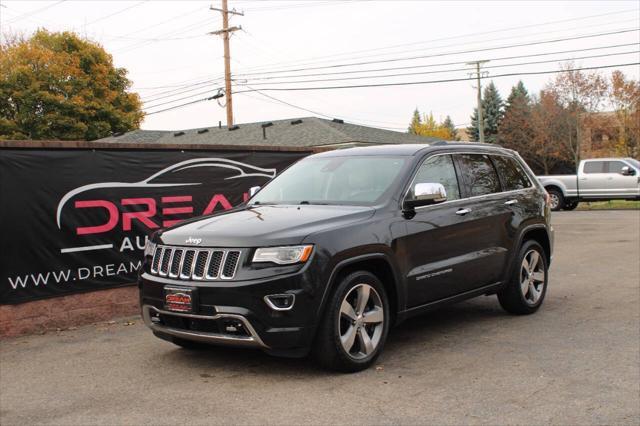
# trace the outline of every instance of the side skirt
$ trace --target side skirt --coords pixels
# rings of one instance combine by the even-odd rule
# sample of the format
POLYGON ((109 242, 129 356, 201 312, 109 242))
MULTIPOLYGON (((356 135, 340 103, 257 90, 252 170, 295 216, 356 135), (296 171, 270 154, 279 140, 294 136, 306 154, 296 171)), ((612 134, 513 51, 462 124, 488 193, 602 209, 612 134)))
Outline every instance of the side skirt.
POLYGON ((493 294, 500 290, 503 285, 503 282, 498 282, 462 293, 415 307, 409 309, 398 313, 395 325, 411 317, 423 314, 442 307, 479 296, 493 294))

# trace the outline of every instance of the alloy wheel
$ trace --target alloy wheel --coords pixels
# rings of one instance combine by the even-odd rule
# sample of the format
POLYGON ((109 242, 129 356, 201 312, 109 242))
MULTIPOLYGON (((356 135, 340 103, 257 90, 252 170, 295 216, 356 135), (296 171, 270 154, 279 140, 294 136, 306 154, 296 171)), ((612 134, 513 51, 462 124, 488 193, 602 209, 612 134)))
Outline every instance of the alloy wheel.
POLYGON ((560 200, 557 194, 553 193, 551 193, 549 194, 550 198, 550 208, 553 210, 557 209, 559 207, 560 201, 560 200))
POLYGON ((385 314, 380 296, 372 286, 363 283, 355 286, 348 292, 341 303, 338 328, 342 347, 349 356, 354 359, 364 359, 375 352, 380 343, 384 328, 385 314))
POLYGON ((520 285, 523 297, 528 304, 535 305, 539 300, 543 292, 546 279, 546 272, 544 264, 540 254, 537 250, 529 250, 523 258, 520 275, 520 285))

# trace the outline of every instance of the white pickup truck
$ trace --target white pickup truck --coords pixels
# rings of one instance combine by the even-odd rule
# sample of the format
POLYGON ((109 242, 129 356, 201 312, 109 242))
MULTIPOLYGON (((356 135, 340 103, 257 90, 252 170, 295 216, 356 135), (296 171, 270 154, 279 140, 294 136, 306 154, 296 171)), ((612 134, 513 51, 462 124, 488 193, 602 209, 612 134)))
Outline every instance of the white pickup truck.
POLYGON ((632 200, 640 200, 640 162, 632 158, 600 158, 583 160, 579 164, 577 175, 562 175, 538 176, 538 178, 549 194, 552 210, 574 210, 580 201, 603 201, 619 199, 632 200))

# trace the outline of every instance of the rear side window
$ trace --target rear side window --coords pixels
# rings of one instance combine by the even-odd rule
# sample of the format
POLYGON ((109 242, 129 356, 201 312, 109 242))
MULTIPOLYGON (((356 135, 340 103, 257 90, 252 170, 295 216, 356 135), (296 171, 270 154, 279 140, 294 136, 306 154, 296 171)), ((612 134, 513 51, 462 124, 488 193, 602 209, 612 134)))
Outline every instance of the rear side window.
POLYGON ((500 175, 501 175, 505 191, 524 189, 531 186, 531 182, 518 162, 512 158, 504 156, 492 156, 492 159, 500 175))
POLYGON ((455 200, 460 198, 459 187, 453 162, 450 155, 438 155, 426 159, 420 167, 411 185, 409 192, 409 196, 412 200, 415 197, 413 191, 417 183, 439 183, 443 185, 446 191, 448 200, 455 200))
POLYGON ((584 166, 584 173, 588 174, 595 173, 606 173, 605 166, 606 165, 604 161, 589 161, 591 162, 586 162, 584 166))
POLYGON ((481 154, 459 154, 455 156, 459 162, 463 178, 466 185, 469 196, 477 196, 500 192, 501 191, 499 179, 495 169, 491 161, 487 155, 481 154))

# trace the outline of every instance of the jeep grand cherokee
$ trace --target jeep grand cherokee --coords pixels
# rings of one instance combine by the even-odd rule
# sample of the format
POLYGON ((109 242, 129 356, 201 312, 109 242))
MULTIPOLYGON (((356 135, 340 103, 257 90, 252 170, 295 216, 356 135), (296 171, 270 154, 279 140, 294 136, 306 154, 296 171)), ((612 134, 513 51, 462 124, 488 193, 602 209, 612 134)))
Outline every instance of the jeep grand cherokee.
POLYGON ((145 258, 139 281, 143 319, 156 336, 188 348, 204 344, 225 344, 255 347, 282 356, 303 356, 311 352, 325 367, 352 372, 369 367, 380 354, 391 326, 433 308, 481 295, 496 294, 503 309, 514 314, 531 314, 539 308, 545 297, 553 244, 548 195, 516 152, 488 145, 438 142, 432 145, 395 145, 346 149, 311 155, 288 168, 241 206, 222 213, 193 219, 154 233, 145 250, 145 258))

